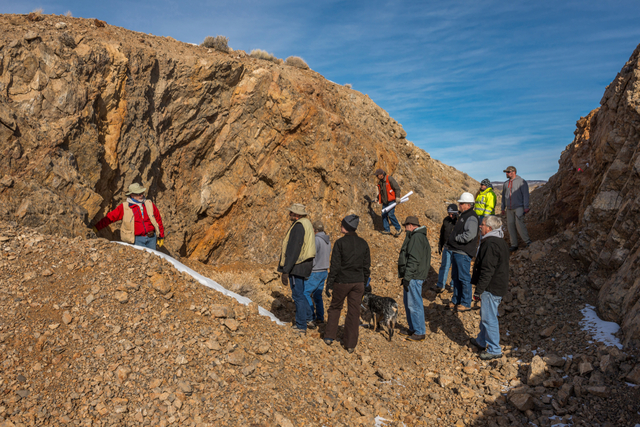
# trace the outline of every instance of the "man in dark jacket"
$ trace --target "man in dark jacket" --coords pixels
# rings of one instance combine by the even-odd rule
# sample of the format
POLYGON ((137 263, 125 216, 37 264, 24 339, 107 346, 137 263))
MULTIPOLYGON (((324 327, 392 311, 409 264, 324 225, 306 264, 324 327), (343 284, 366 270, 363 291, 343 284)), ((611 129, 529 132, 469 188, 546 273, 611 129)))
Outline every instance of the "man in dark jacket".
POLYGON ((310 316, 307 323, 321 324, 324 323, 324 309, 322 295, 325 282, 328 276, 328 270, 330 265, 331 243, 330 238, 324 231, 324 224, 320 221, 315 221, 313 224, 315 235, 316 255, 313 261, 312 273, 306 282, 305 295, 310 305, 310 316))
POLYGON ((452 253, 452 277, 454 284, 454 290, 452 299, 449 305, 450 309, 456 309, 461 312, 470 310, 472 299, 472 289, 470 279, 470 264, 472 259, 476 254, 478 238, 478 224, 477 215, 472 208, 475 202, 474 196, 470 193, 464 192, 458 201, 460 209, 460 214, 452 232, 449 236, 447 243, 452 253))
POLYGON ((359 326, 360 306, 366 285, 370 276, 370 250, 367 242, 356 234, 356 230, 359 223, 359 217, 355 215, 348 215, 341 222, 341 232, 345 235, 336 241, 331 255, 330 270, 327 280, 325 292, 331 301, 328 311, 328 318, 324 338, 326 344, 331 345, 336 338, 340 314, 346 298, 348 307, 344 327, 343 344, 350 354, 354 351, 358 341, 359 333, 359 326))
MULTIPOLYGON (((377 185, 378 189, 378 203, 382 204, 382 209, 383 209, 400 200, 401 196, 400 192, 400 188, 396 180, 392 177, 387 175, 383 169, 377 169, 374 173, 378 181, 377 185)), ((390 221, 396 230, 395 237, 398 237, 401 233, 401 227, 395 215, 395 206, 394 208, 381 214, 383 222, 384 230, 380 233, 385 234, 391 234, 389 222, 390 221)))
MULTIPOLYGON (((440 235, 438 247, 438 252, 442 255, 436 290, 439 293, 444 291, 451 263, 452 253, 450 249, 447 245, 447 241, 457 221, 458 209, 457 204, 450 204, 447 209, 448 215, 443 219, 443 223, 440 230, 440 235)), ((450 285, 453 289, 453 279, 450 285)))
POLYGON ((310 277, 313 266, 313 260, 316 254, 315 237, 312 225, 308 217, 304 205, 295 203, 289 209, 289 219, 294 223, 289 229, 282 243, 280 262, 277 271, 282 273, 282 282, 285 286, 289 284, 292 290, 292 298, 296 308, 295 323, 294 327, 300 332, 306 332, 310 309, 309 304, 304 294, 306 280, 310 277))
POLYGON ((422 294, 422 284, 427 277, 430 265, 431 250, 425 226, 420 226, 418 218, 414 216, 408 216, 404 223, 406 234, 398 259, 398 274, 402 281, 402 285, 404 289, 403 298, 409 330, 401 330, 401 334, 408 335, 408 339, 414 341, 425 340, 426 332, 422 294))
POLYGON ((498 316, 498 307, 503 296, 507 293, 509 281, 509 248, 503 238, 502 221, 498 216, 485 216, 480 228, 482 239, 479 247, 471 281, 477 287, 473 298, 481 300, 480 317, 481 315, 480 332, 476 339, 470 338, 471 344, 483 350, 479 357, 484 360, 489 360, 502 357, 502 353, 499 343, 500 338, 498 316))

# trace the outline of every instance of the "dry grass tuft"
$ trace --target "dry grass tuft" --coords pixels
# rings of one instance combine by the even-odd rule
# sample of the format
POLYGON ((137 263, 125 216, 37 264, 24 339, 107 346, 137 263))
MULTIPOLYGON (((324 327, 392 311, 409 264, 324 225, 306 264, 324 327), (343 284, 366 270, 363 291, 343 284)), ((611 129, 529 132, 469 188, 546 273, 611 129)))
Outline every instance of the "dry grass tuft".
POLYGON ((249 56, 254 58, 267 60, 273 62, 277 64, 282 64, 283 60, 276 57, 276 56, 265 51, 260 49, 254 49, 250 52, 249 56))
POLYGON ((65 14, 65 16, 70 18, 73 17, 72 13, 69 9, 65 14))
POLYGON ((31 21, 32 22, 42 21, 44 18, 43 14, 43 10, 42 8, 38 8, 33 11, 27 15, 27 20, 31 21))
POLYGON ((285 60, 285 64, 291 66, 296 67, 302 69, 309 69, 309 67, 307 63, 301 58, 296 56, 290 56, 285 60))
POLYGON ((345 86, 345 87, 349 89, 352 89, 352 85, 351 83, 347 83, 343 85, 345 86))
POLYGON ((223 52, 228 52, 231 50, 228 45, 228 41, 229 41, 228 37, 219 35, 215 37, 209 36, 205 37, 204 41, 202 42, 201 46, 214 49, 223 52))

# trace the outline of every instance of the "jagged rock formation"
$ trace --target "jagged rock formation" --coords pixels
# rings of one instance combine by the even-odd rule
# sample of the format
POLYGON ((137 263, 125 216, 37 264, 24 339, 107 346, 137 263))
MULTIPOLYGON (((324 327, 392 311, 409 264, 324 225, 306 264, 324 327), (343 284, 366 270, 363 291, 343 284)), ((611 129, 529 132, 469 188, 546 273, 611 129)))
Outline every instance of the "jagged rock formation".
POLYGON ((366 197, 376 194, 371 171, 380 166, 395 174, 403 188, 417 193, 398 216, 427 212, 437 222, 444 214, 444 205, 465 190, 476 188, 477 183, 466 175, 440 163, 405 139, 406 131, 366 95, 330 82, 315 72, 248 57, 242 51, 223 53, 165 38, 109 26, 97 27, 94 21, 55 16, 33 23, 24 16, 2 15, 0 23, 0 218, 66 236, 85 235, 87 226, 124 200, 124 192, 131 182, 142 182, 162 212, 170 234, 166 243, 170 251, 206 262, 227 262, 238 258, 259 262, 275 261, 278 241, 288 225, 284 208, 293 202, 305 203, 314 218, 323 218, 330 226, 351 208, 374 224, 378 219, 366 197))
POLYGON ((578 121, 574 140, 563 152, 559 161, 559 170, 541 190, 545 200, 542 207, 541 219, 551 227, 564 231, 572 222, 577 228, 566 233, 577 232, 571 254, 588 264, 589 284, 599 291, 598 310, 603 318, 622 324, 626 343, 640 344, 640 228, 640 158, 638 150, 640 134, 640 82, 638 78, 640 48, 636 48, 631 57, 611 84, 606 88, 600 107, 578 121))

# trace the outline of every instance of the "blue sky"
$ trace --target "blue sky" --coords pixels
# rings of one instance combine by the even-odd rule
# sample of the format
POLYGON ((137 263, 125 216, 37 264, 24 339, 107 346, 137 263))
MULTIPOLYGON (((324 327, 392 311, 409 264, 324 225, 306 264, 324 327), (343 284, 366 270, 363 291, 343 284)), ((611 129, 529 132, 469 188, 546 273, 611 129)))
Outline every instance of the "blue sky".
POLYGON ((0 0, 2 13, 26 13, 41 7, 45 13, 62 14, 69 10, 75 17, 100 18, 109 24, 199 44, 207 35, 226 35, 231 47, 248 51, 259 48, 283 58, 293 55, 303 57, 311 68, 338 84, 351 83, 354 89, 367 94, 405 128, 408 139, 438 159, 478 179, 502 180, 505 166, 514 165, 525 179, 547 179, 557 171, 557 161, 564 147, 572 141, 576 121, 598 106, 606 85, 612 81, 640 42, 640 1, 446 1, 267 1, 245 0, 220 2, 184 0, 86 2, 77 0, 64 1, 0 0))

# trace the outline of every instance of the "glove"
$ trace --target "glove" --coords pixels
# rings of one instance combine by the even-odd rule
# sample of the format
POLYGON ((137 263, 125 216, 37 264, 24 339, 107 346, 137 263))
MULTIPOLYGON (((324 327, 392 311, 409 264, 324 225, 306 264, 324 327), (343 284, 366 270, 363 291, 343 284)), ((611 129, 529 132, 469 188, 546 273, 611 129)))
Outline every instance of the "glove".
POLYGON ((284 273, 281 276, 281 281, 284 286, 288 286, 289 284, 289 278, 288 274, 284 273))
POLYGON ((481 301, 481 298, 479 294, 475 294, 474 292, 473 297, 473 301, 481 301))
POLYGON ((506 214, 506 211, 502 210, 500 215, 503 216, 507 215, 506 214))
POLYGON ((402 285, 404 289, 405 292, 408 292, 409 288, 410 281, 407 279, 402 279, 402 285))
POLYGON ((92 226, 91 229, 97 236, 98 232, 98 231, 96 227, 94 226, 92 226))
POLYGON ((438 247, 438 249, 437 254, 441 254, 442 252, 442 247, 438 247))
POLYGON ((164 243, 164 238, 159 238, 157 241, 157 247, 162 247, 164 243))
POLYGON ((366 293, 370 293, 372 292, 372 288, 370 284, 369 283, 368 281, 366 285, 365 284, 364 292, 366 293))
POLYGON ((332 288, 331 288, 327 286, 325 289, 325 293, 327 297, 331 298, 332 296, 332 288))

